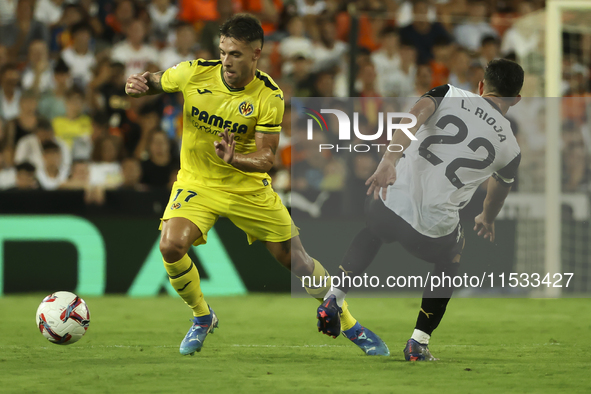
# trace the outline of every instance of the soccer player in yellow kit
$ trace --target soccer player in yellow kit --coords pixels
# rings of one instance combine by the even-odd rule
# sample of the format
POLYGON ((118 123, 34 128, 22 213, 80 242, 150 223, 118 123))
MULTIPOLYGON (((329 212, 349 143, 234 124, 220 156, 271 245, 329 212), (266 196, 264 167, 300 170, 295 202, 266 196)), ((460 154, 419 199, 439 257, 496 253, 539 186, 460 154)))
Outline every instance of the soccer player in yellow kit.
MULTIPOLYGON (((298 276, 311 276, 317 279, 329 275, 322 265, 306 253, 288 211, 271 187, 271 180, 267 173, 273 166, 280 133, 284 109, 283 93, 268 75, 256 69, 264 41, 263 31, 258 20, 248 14, 239 14, 228 19, 220 29, 220 60, 210 61, 200 59, 181 63, 163 72, 136 74, 129 77, 126 83, 126 93, 133 97, 163 93, 182 92, 185 98, 180 170, 162 219, 160 249, 171 284, 193 311, 193 325, 180 345, 180 352, 185 355, 200 351, 207 334, 217 326, 217 316, 205 301, 201 291, 199 272, 187 253, 191 245, 206 244, 208 232, 220 216, 227 217, 247 234, 249 243, 260 240, 280 263, 298 276)), ((325 319, 319 319, 319 331, 334 337, 342 332, 368 355, 389 355, 388 348, 378 336, 358 323, 343 304, 341 314, 327 324, 325 319)), ((308 293, 321 301, 328 289, 305 287, 308 293)))

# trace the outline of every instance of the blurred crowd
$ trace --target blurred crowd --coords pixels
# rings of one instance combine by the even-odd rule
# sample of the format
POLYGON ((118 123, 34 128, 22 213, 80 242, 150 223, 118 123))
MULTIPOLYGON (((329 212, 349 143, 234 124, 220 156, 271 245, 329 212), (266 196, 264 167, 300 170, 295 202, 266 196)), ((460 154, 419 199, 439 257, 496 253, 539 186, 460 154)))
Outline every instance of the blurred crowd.
MULTIPOLYGON (((378 155, 314 158, 291 148, 292 113, 291 97, 364 97, 362 123, 374 131, 376 113, 386 105, 381 97, 417 98, 433 87, 447 83, 475 92, 489 60, 502 57, 533 65, 528 72, 534 73, 544 46, 543 31, 518 29, 517 21, 544 11, 544 0, 139 0, 0 0, 0 188, 5 191, 27 189, 85 189, 88 202, 100 204, 104 190, 124 189, 142 191, 171 187, 178 170, 182 128, 182 94, 173 94, 130 99, 124 92, 125 79, 132 73, 163 70, 185 60, 218 58, 218 27, 233 13, 248 12, 260 18, 265 34, 265 44, 258 68, 270 74, 284 91, 286 106, 281 142, 272 174, 276 191, 292 192, 292 203, 306 208, 313 217, 330 195, 347 195, 351 187, 357 190, 377 165, 378 155), (358 33, 352 58, 350 33, 356 24, 358 33), (291 176, 290 169, 297 168, 302 176, 291 176)), ((565 47, 563 94, 572 97, 589 96, 590 51, 582 50, 591 40, 582 34, 567 39, 580 44, 565 47)), ((565 178, 565 188, 578 188, 571 176, 565 178)), ((576 167, 580 160, 565 161, 565 167, 576 167)), ((582 127, 575 120, 570 127, 577 130, 582 127)), ((576 146, 574 136, 564 146, 576 146)), ((588 171, 577 178, 589 179, 588 171)), ((544 82, 539 78, 533 85, 539 86, 544 82)))

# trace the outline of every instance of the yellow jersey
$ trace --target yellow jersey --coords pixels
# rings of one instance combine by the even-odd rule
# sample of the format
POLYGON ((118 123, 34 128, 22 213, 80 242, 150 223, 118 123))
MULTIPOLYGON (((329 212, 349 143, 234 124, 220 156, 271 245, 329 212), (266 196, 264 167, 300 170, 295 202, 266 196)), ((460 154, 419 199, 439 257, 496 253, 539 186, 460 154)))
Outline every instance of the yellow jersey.
POLYGON ((81 115, 75 119, 70 119, 64 116, 62 117, 57 117, 53 119, 52 124, 53 129, 56 136, 64 140, 71 149, 77 138, 85 136, 91 136, 93 132, 92 121, 90 117, 86 115, 81 115))
POLYGON ((248 154, 256 151, 255 132, 270 133, 279 133, 284 112, 283 92, 266 73, 257 70, 254 79, 243 88, 232 88, 224 81, 221 61, 198 60, 186 61, 166 70, 161 77, 161 84, 164 91, 169 93, 181 91, 184 95, 183 126, 181 154, 181 168, 178 174, 179 181, 218 189, 224 191, 240 194, 256 193, 271 183, 270 177, 265 173, 242 171, 223 161, 215 152, 214 141, 220 141, 219 133, 228 128, 235 136, 236 145, 235 152, 242 154, 248 154))

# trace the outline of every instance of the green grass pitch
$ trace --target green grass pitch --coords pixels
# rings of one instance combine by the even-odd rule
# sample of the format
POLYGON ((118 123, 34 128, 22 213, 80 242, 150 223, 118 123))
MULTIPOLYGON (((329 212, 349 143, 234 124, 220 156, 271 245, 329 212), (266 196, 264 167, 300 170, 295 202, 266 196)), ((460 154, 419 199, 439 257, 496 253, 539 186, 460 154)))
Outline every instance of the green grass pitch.
POLYGON ((308 299, 292 299, 287 295, 259 294, 242 297, 207 298, 221 320, 219 329, 207 338, 202 352, 190 357, 178 354, 178 345, 189 327, 190 312, 181 300, 169 297, 134 299, 121 296, 86 298, 91 314, 91 324, 86 336, 71 346, 54 345, 45 340, 35 326, 34 314, 43 295, 9 296, 0 299, 0 393, 53 392, 116 393, 174 393, 297 392, 346 393, 350 392, 505 393, 582 393, 591 391, 591 322, 588 299, 451 299, 445 318, 431 341, 430 350, 441 361, 412 363, 403 361, 402 350, 413 329, 419 303, 419 299, 351 299, 351 310, 361 323, 378 333, 389 345, 392 355, 388 357, 368 357, 343 337, 333 339, 317 333, 315 315, 316 301, 308 299))

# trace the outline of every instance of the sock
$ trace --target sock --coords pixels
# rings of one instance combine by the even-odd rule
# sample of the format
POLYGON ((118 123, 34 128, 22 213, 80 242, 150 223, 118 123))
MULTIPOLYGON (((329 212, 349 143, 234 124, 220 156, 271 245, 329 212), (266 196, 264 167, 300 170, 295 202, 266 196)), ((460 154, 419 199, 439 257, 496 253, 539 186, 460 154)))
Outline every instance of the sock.
POLYGON ((411 339, 413 339, 419 343, 422 344, 428 345, 429 343, 430 335, 420 330, 416 329, 415 329, 411 337, 411 339))
MULTIPOLYGON (((441 321, 445 313, 447 305, 453 293, 454 289, 453 285, 451 286, 444 286, 431 290, 430 287, 426 287, 423 293, 423 297, 415 328, 429 335, 435 330, 441 321)), ((436 264, 433 275, 441 278, 443 274, 452 277, 457 275, 459 268, 459 264, 455 263, 448 263, 444 264, 436 264)))
MULTIPOLYGON (((314 267, 312 274, 310 276, 310 284, 306 279, 305 288, 307 293, 318 300, 321 304, 331 285, 330 276, 327 270, 322 265, 322 264, 315 259, 313 259, 314 267)), ((341 318, 341 330, 344 331, 353 327, 357 321, 351 314, 349 311, 347 302, 343 300, 341 318)))
POLYGON ((325 300, 328 298, 333 295, 335 296, 337 305, 342 308, 346 295, 346 293, 341 290, 337 288, 332 289, 328 291, 325 296, 324 299, 325 300))
POLYGON ((179 261, 172 263, 168 263, 164 260, 164 265, 169 277, 170 282, 173 287, 185 302, 192 309, 194 317, 204 316, 210 314, 208 304, 205 302, 203 294, 200 288, 200 277, 197 268, 186 253, 179 261))
MULTIPOLYGON (((379 238, 375 237, 371 231, 366 227, 359 232, 355 237, 352 242, 343 259, 342 264, 338 267, 343 271, 346 276, 357 276, 362 274, 374 259, 380 249, 382 242, 379 238)), ((344 281, 338 288, 345 293, 349 292, 351 281, 344 281)))

